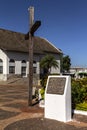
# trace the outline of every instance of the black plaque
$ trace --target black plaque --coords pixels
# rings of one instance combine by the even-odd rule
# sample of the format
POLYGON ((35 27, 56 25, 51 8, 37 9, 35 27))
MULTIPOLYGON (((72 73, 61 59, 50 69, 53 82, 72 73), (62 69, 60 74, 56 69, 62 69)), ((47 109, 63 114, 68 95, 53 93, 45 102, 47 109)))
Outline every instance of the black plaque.
POLYGON ((50 94, 54 94, 63 95, 64 93, 65 86, 66 80, 66 78, 64 77, 50 77, 49 80, 47 89, 47 93, 50 94))

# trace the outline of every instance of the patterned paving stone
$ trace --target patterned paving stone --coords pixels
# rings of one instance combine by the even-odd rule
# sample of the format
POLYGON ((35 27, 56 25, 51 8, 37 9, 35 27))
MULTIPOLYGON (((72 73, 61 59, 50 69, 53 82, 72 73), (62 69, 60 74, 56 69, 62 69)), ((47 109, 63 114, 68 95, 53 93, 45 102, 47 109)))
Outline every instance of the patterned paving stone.
POLYGON ((8 97, 6 98, 18 99, 27 99, 28 97, 29 96, 23 95, 24 96, 20 95, 16 95, 18 94, 12 95, 8 95, 10 94, 4 96, 5 98, 8 97))
POLYGON ((10 103, 12 104, 7 104, 3 106, 8 107, 19 108, 19 109, 25 107, 25 104, 21 103, 10 103))
POLYGON ((81 129, 86 130, 87 130, 87 128, 83 127, 83 128, 76 127, 74 126, 68 125, 64 123, 53 120, 51 120, 43 118, 35 118, 31 119, 27 119, 16 122, 11 124, 7 126, 4 130, 83 130, 81 129))
POLYGON ((0 102, 1 103, 9 101, 8 102, 12 101, 12 99, 2 99, 1 97, 0 102))
MULTIPOLYGON (((83 125, 83 127, 80 127, 78 123, 77 126, 76 126, 72 124, 67 124, 53 120, 44 119, 43 116, 39 116, 39 114, 43 114, 44 112, 40 111, 36 105, 31 108, 27 107, 29 106, 26 107, 28 98, 28 87, 24 86, 18 86, 20 85, 14 86, 4 85, 6 86, 0 86, 0 130, 83 130, 87 130, 87 126, 86 129, 83 125), (35 113, 37 116, 33 116, 35 113), (38 118, 40 117, 42 117, 43 118, 38 118), (36 118, 34 117, 38 117, 36 118), (4 128, 5 126, 5 129, 4 128)), ((87 115, 86 117, 82 116, 75 116, 74 119, 77 119, 75 120, 85 122, 86 125, 87 123, 87 115)), ((75 122, 75 124, 77 123, 79 122, 75 122)))
POLYGON ((0 120, 6 119, 12 117, 16 116, 17 115, 21 113, 17 112, 11 112, 0 109, 0 120))

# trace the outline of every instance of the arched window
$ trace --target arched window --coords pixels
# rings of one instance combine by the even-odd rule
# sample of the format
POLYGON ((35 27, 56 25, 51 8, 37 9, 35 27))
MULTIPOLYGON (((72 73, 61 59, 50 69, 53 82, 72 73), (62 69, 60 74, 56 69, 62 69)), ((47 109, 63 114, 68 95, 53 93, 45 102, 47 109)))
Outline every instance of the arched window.
POLYGON ((26 63, 26 61, 24 60, 22 60, 22 63, 26 63))
POLYGON ((8 62, 13 63, 15 62, 14 59, 9 59, 11 60, 8 62))
POLYGON ((21 65, 21 74, 24 78, 26 75, 26 61, 24 60, 22 60, 21 65))
POLYGON ((1 58, 0 61, 1 64, 3 62, 1 58))
POLYGON ((3 61, 4 60, 0 59, 0 74, 4 73, 3 72, 3 61))
POLYGON ((9 74, 15 74, 15 60, 14 59, 10 59, 9 64, 9 74))
POLYGON ((34 59, 33 64, 36 64, 36 61, 34 59))

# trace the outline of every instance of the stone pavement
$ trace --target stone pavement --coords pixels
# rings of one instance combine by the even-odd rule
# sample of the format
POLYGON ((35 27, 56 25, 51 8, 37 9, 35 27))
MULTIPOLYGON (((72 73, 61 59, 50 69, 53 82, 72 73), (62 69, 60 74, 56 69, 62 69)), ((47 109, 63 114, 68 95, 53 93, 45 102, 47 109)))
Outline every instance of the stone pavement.
POLYGON ((73 130, 87 130, 87 116, 75 115, 73 121, 66 123, 61 122, 53 120, 45 119, 44 116, 44 110, 43 108, 39 108, 38 104, 31 107, 28 107, 28 87, 23 85, 0 85, 0 130, 68 130, 66 129, 73 130))

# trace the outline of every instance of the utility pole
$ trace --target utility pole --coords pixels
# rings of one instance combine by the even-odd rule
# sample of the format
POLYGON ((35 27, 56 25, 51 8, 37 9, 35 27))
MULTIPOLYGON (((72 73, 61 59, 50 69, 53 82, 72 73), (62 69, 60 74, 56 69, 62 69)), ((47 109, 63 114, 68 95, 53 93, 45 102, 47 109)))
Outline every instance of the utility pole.
POLYGON ((33 81, 33 46, 34 42, 33 44, 34 33, 39 27, 41 25, 41 21, 36 21, 34 24, 34 7, 31 7, 28 9, 30 17, 29 18, 30 22, 30 26, 29 31, 25 36, 25 40, 28 40, 29 38, 29 81, 28 96, 28 106, 32 106, 32 95, 33 81))

